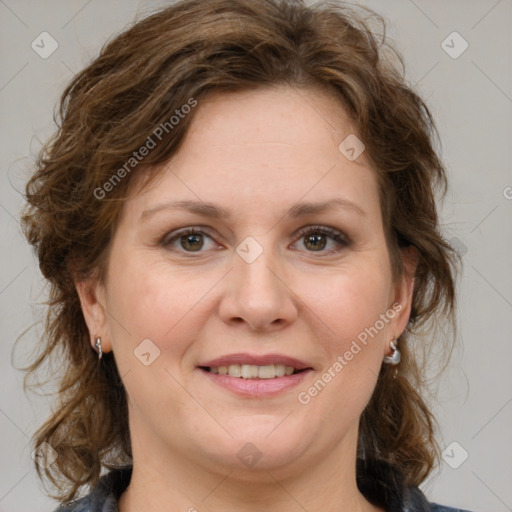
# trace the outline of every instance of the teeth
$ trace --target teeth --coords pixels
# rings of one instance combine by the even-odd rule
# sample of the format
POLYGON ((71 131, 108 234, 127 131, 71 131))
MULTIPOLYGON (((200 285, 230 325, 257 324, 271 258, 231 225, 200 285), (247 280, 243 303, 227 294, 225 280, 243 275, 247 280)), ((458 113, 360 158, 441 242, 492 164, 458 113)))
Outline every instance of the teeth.
POLYGON ((275 366, 273 365, 267 365, 263 366, 259 366, 258 369, 258 378, 263 379, 267 379, 274 378, 276 375, 275 366))
MULTIPOLYGON (((286 367, 283 365, 274 365, 275 371, 275 376, 278 377, 283 377, 286 373, 286 367)), ((293 374, 293 369, 292 367, 288 367, 288 368, 292 368, 292 372, 293 374)))
POLYGON ((244 379, 253 378, 257 378, 258 376, 258 366, 252 365, 247 365, 243 364, 242 366, 241 364, 241 375, 244 379))
POLYGON ((225 375, 247 379, 252 379, 256 378, 263 379, 269 379, 291 375, 292 375, 295 369, 291 366, 287 366, 279 364, 275 365, 265 365, 261 366, 244 364, 241 365, 237 364, 226 366, 210 367, 210 373, 225 375))

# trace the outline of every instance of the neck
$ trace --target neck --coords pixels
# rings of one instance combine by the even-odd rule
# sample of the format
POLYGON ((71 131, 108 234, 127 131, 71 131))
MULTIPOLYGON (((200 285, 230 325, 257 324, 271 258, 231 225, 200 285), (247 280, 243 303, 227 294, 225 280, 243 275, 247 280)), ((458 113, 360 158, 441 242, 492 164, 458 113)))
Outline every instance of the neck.
POLYGON ((306 455, 290 464, 261 469, 256 466, 249 470, 219 465, 205 458, 197 458, 185 452, 150 450, 154 443, 147 443, 140 437, 133 441, 133 472, 129 486, 119 500, 119 512, 134 512, 140 510, 151 512, 162 512, 170 510, 197 512, 204 510, 228 512, 259 512, 263 509, 267 512, 299 511, 318 512, 323 511, 378 512, 383 510, 370 504, 357 489, 355 469, 355 449, 346 450, 345 446, 356 446, 352 432, 337 448, 322 456, 306 455))

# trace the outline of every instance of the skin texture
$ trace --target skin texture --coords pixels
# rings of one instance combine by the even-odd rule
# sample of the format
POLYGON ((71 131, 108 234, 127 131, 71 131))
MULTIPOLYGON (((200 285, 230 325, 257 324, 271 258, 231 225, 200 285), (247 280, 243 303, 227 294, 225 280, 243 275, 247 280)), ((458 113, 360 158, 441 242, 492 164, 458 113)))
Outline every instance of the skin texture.
POLYGON ((354 130, 338 100, 322 90, 282 87, 213 95, 199 102, 198 111, 182 147, 149 188, 137 189, 125 205, 112 243, 105 283, 87 282, 76 283, 92 339, 100 335, 104 352, 113 350, 128 396, 134 467, 131 484, 120 500, 120 511, 207 510, 327 511, 336 510, 375 510, 356 489, 355 475, 358 420, 373 391, 383 356, 390 354, 389 340, 403 332, 409 319, 412 281, 405 278, 394 284, 384 233, 376 178, 363 154, 352 163, 337 148, 354 130), (280 353, 301 359, 314 368, 301 384, 272 398, 242 398, 212 383, 196 365, 236 351, 254 354, 280 353), (323 375, 364 329, 371 326, 398 301, 402 310, 305 406, 296 398, 323 375), (207 201, 231 211, 232 217, 221 220, 184 211, 164 208, 140 219, 143 211, 175 200, 207 201), (285 213, 299 201, 318 202, 338 198, 351 201, 364 212, 345 207, 293 218, 285 213), (317 251, 298 230, 310 226, 328 226, 343 233, 350 243, 341 245, 329 236, 320 238, 327 246, 317 251), (188 227, 203 227, 205 234, 201 251, 187 251, 177 238, 169 242, 171 232, 188 227), (147 367, 133 353, 144 338, 152 340, 161 354, 147 367), (249 264, 235 250, 246 237, 254 237, 264 252, 249 264), (249 441, 263 454, 256 465, 248 469, 236 454, 249 441))

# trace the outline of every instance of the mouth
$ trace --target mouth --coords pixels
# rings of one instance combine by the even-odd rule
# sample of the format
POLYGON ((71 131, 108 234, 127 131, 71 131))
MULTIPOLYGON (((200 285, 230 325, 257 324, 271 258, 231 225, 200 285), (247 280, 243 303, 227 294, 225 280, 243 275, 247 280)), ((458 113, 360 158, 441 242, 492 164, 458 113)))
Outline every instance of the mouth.
POLYGON ((246 354, 230 354, 201 364, 197 367, 210 381, 231 392, 246 398, 264 398, 273 396, 288 390, 297 385, 305 379, 307 375, 313 372, 313 366, 292 357, 276 354, 270 354, 261 356, 246 354))
POLYGON ((300 369, 281 364, 260 365, 244 364, 230 364, 232 365, 212 366, 200 366, 199 368, 204 371, 214 374, 224 375, 228 375, 231 377, 247 379, 274 379, 292 375, 306 371, 311 368, 300 369))

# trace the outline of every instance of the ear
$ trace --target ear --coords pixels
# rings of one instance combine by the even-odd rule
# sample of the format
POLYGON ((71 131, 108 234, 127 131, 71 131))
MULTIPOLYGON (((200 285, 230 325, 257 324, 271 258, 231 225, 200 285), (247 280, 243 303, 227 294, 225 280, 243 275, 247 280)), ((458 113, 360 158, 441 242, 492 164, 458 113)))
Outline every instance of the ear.
POLYGON ((400 255, 404 269, 403 274, 395 285, 390 307, 396 304, 400 304, 401 308, 394 318, 394 324, 392 327, 394 336, 399 337, 405 330, 409 321, 412 305, 412 300, 414 288, 414 278, 416 269, 418 262, 418 256, 417 249, 411 245, 400 249, 400 255))
POLYGON ((111 341, 108 328, 107 317, 107 311, 105 305, 105 294, 104 287, 95 279, 92 278, 74 283, 80 300, 82 310, 90 335, 90 344, 96 351, 95 344, 96 337, 100 337, 103 353, 111 352, 111 341))

